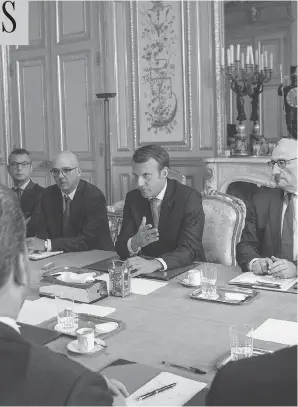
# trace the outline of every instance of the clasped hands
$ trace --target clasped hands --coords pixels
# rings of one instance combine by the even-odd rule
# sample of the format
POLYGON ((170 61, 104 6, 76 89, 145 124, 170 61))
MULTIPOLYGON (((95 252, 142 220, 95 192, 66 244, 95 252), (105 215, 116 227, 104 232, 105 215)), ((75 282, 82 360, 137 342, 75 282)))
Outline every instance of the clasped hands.
POLYGON ((257 275, 268 274, 275 278, 291 278, 297 276, 297 268, 295 264, 285 259, 281 259, 271 255, 271 258, 262 258, 255 260, 252 266, 252 272, 257 275))
MULTIPOLYGON (((140 248, 146 247, 148 245, 159 240, 159 233, 157 228, 153 228, 151 224, 146 224, 146 217, 143 217, 141 224, 136 235, 131 238, 131 249, 135 252, 140 248)), ((148 260, 137 256, 127 259, 126 264, 130 270, 133 277, 134 277, 140 274, 149 274, 155 271, 159 270, 163 268, 162 264, 156 259, 148 260)))

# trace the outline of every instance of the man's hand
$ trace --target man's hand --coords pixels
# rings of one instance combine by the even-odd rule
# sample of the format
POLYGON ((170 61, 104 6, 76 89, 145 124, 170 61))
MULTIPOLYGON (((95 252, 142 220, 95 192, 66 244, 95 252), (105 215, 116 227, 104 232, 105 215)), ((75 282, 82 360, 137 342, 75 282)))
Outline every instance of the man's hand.
POLYGON ((251 271, 255 274, 257 275, 268 274, 268 269, 273 263, 273 262, 271 258, 261 258, 254 261, 251 267, 251 271))
POLYGON ((131 246, 133 251, 135 252, 139 247, 141 248, 146 246, 158 240, 159 238, 159 233, 157 229, 152 228, 151 224, 146 225, 146 217, 143 217, 142 220, 141 224, 136 235, 131 238, 131 246))
POLYGON ((30 237, 26 239, 26 241, 27 247, 29 251, 45 251, 45 241, 41 239, 34 237, 30 237))
POLYGON ((113 396, 114 400, 113 401, 113 406, 125 406, 126 404, 125 398, 129 396, 129 394, 124 384, 114 379, 108 379, 105 375, 104 377, 107 383, 108 388, 113 396))
POLYGON ((291 278, 297 276, 297 268, 294 263, 284 259, 280 259, 273 256, 271 258, 273 262, 271 266, 269 268, 268 273, 274 277, 275 278, 291 278))
POLYGON ((126 262, 128 268, 130 269, 132 277, 138 276, 140 274, 149 274, 155 272, 153 271, 161 270, 163 267, 161 263, 157 260, 155 259, 151 260, 147 260, 140 257, 130 257, 126 262))

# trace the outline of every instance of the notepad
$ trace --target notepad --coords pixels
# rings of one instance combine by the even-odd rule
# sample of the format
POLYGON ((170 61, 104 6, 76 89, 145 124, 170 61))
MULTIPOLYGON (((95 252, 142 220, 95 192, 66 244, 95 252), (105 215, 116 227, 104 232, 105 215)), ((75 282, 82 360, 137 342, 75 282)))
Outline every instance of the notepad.
POLYGON ((288 321, 284 320, 280 320, 269 318, 252 333, 252 337, 260 340, 274 342, 286 345, 293 345, 297 344, 298 340, 297 330, 298 326, 297 322, 288 321))
POLYGON ((50 252, 45 251, 45 252, 38 253, 34 253, 28 254, 29 259, 32 260, 36 261, 37 260, 41 260, 50 257, 58 255, 63 253, 63 251, 48 251, 50 252))
POLYGON ((196 394, 208 385, 205 383, 192 380, 167 372, 161 372, 161 373, 148 382, 132 394, 126 399, 127 405, 132 406, 182 406, 196 394), (137 398, 149 392, 172 383, 176 383, 176 386, 172 387, 172 388, 143 400, 138 401, 137 398))
POLYGON ((286 279, 277 279, 269 275, 256 275, 252 272, 247 272, 239 275, 230 281, 229 280, 229 284, 248 284, 254 286, 254 285, 259 289, 278 291, 286 291, 290 289, 297 281, 297 277, 286 279), (281 288, 264 287, 258 286, 258 282, 263 283, 261 282, 268 283, 279 284, 281 288))

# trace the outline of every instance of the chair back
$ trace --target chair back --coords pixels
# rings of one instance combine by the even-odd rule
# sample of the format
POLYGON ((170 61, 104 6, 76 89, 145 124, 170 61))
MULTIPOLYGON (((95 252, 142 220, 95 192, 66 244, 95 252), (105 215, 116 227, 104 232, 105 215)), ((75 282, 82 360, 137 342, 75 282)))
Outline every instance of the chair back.
POLYGON ((218 192, 214 190, 210 190, 202 192, 202 202, 205 215, 205 223, 202 241, 207 262, 219 263, 225 265, 231 266, 237 265, 236 258, 236 244, 240 241, 245 222, 246 212, 246 208, 243 201, 230 195, 218 192))
POLYGON ((186 185, 186 179, 185 175, 184 175, 180 172, 170 168, 168 174, 168 178, 176 180, 181 183, 181 184, 186 185))

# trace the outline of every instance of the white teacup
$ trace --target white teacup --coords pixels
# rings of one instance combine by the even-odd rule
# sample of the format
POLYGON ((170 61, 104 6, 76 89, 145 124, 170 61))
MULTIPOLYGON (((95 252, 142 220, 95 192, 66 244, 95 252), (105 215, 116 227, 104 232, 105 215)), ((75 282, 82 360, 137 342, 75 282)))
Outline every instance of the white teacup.
POLYGON ((201 282, 201 272, 197 270, 193 269, 195 270, 189 270, 188 273, 188 280, 189 284, 195 285, 199 285, 201 282))
POLYGON ((90 352, 94 347, 94 330, 91 328, 81 328, 76 331, 78 344, 78 349, 83 352, 90 352))

